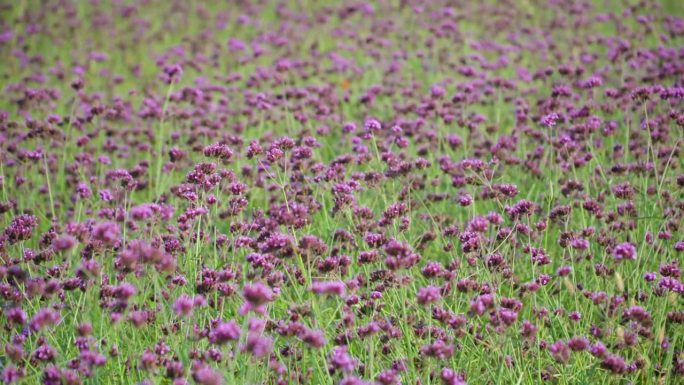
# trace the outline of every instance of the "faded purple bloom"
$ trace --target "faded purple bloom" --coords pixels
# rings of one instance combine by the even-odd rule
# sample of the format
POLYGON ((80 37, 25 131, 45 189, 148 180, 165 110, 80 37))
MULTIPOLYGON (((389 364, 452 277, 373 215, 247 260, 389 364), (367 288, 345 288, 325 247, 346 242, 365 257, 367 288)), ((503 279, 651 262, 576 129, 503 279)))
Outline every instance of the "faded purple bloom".
POLYGON ((440 288, 433 286, 428 286, 420 288, 417 295, 417 299, 419 304, 424 305, 430 304, 438 301, 441 299, 441 295, 440 288))
POLYGON ((443 368, 440 374, 441 382, 442 380, 443 385, 467 385, 463 377, 451 369, 443 368))
POLYGON ((563 363, 567 363, 570 358, 570 350, 565 342, 561 340, 558 340, 548 348, 553 357, 557 362, 563 363))
POLYGON ((99 193, 100 199, 105 202, 110 202, 111 200, 112 202, 113 196, 110 190, 106 189, 103 189, 99 191, 99 193))
POLYGON ((590 349, 590 353, 595 357, 599 358, 603 358, 606 354, 607 353, 607 349, 603 343, 599 342, 598 342, 593 345, 592 345, 590 349))
POLYGON ((191 315, 193 310, 198 307, 206 305, 206 301, 203 296, 199 295, 193 297, 183 294, 177 298, 173 305, 174 312, 180 316, 185 317, 191 315))
POLYGON ((377 132, 381 130, 382 129, 382 125, 381 124, 378 120, 372 118, 367 120, 366 120, 364 124, 364 129, 368 132, 377 132))
POLYGON ((25 375, 24 370, 16 367, 16 366, 10 364, 5 367, 2 372, 2 379, 3 383, 7 384, 18 383, 25 375))
POLYGON ((20 307, 14 307, 5 311, 5 316, 10 327, 15 326, 13 325, 23 326, 28 320, 26 312, 20 307))
POLYGON ((223 344, 230 341, 238 340, 240 336, 240 328, 235 321, 231 321, 225 322, 219 322, 217 326, 213 328, 208 337, 210 342, 214 344, 223 344))
POLYGON ((576 352, 580 351, 584 351, 588 349, 590 345, 590 341, 585 337, 573 337, 568 340, 568 346, 571 350, 576 352))
POLYGON ((88 199, 92 197, 92 192, 90 188, 87 183, 82 182, 78 184, 76 191, 78 195, 81 199, 88 199))
POLYGON ((627 372, 628 368, 626 363, 623 358, 617 355, 613 354, 608 354, 601 363, 601 367, 605 369, 609 370, 615 374, 623 374, 627 372))
POLYGON ((245 301, 240 309, 240 314, 245 315, 248 311, 253 311, 259 314, 265 313, 266 309, 265 305, 273 299, 273 291, 267 286, 258 282, 254 284, 245 286, 242 293, 245 301))
POLYGON ((246 342, 242 345, 241 349, 243 352, 247 352, 251 354, 256 358, 264 357, 268 355, 272 352, 273 348, 273 342, 272 338, 264 335, 262 331, 258 331, 250 330, 247 337, 246 342))
POLYGON ((312 283, 311 290, 313 292, 320 295, 330 295, 343 296, 345 292, 345 285, 342 281, 330 282, 322 282, 318 281, 312 283))
POLYGON ((39 331, 47 326, 51 326, 57 324, 60 320, 60 314, 56 311, 52 309, 48 308, 41 308, 31 319, 29 325, 31 330, 35 332, 39 331))
POLYGON ((635 260, 637 255, 637 251, 635 246, 629 242, 625 242, 618 245, 614 247, 613 252, 614 257, 617 261, 621 261, 626 259, 629 260, 635 260))
POLYGON ((559 119, 559 115, 555 113, 551 113, 542 117, 539 122, 544 126, 549 127, 554 127, 559 119))
POLYGON ((423 354, 430 357, 435 357, 442 360, 450 358, 454 353, 455 349, 454 345, 445 341, 441 339, 439 339, 431 344, 424 345, 420 351, 423 354))
POLYGON ((105 223, 100 223, 94 226, 91 233, 93 238, 94 239, 108 246, 113 246, 119 240, 120 234, 120 229, 119 225, 113 222, 103 222, 105 223))
POLYGON ((200 385, 224 385, 223 376, 217 371, 207 366, 203 365, 192 373, 192 376, 196 383, 200 385))
POLYGON ((357 364, 357 360, 351 357, 348 353, 347 347, 343 346, 339 346, 332 349, 330 355, 329 362, 332 367, 337 370, 347 373, 353 371, 357 364))
POLYGON ((302 341, 310 346, 318 349, 324 346, 326 343, 325 335, 323 331, 319 330, 314 330, 306 329, 300 333, 299 337, 302 341))
POLYGON ((54 239, 53 244, 54 249, 57 251, 66 251, 72 249, 77 243, 77 239, 69 235, 65 235, 54 239))

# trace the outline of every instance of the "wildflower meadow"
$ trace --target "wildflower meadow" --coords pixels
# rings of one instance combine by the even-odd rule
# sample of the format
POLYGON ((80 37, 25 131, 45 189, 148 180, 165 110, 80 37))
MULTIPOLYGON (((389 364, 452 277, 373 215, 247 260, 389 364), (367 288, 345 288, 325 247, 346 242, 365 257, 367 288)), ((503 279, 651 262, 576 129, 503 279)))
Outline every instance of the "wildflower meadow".
POLYGON ((684 3, 680 0, 349 0, 207 0, 0 0, 0 379, 4 384, 289 385, 684 384, 684 3))

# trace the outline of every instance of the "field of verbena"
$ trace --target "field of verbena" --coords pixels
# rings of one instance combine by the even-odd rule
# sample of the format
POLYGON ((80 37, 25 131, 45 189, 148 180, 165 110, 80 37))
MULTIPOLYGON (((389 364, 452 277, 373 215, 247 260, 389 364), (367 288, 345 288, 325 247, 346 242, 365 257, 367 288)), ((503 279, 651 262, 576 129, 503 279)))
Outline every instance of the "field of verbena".
POLYGON ((17 0, 0 2, 0 380, 9 384, 278 384, 393 385, 402 384, 680 384, 684 382, 684 98, 684 4, 667 0, 337 1, 17 0))

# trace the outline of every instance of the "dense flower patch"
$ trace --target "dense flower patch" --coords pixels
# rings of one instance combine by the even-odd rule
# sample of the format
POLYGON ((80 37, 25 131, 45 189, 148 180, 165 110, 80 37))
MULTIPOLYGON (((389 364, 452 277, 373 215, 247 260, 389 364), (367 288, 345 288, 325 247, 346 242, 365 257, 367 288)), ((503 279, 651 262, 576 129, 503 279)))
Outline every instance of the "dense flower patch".
POLYGON ((4 384, 375 384, 672 384, 684 382, 684 159, 684 8, 676 1, 388 1, 237 1, 233 2, 50 0, 44 2, 16 1, 0 4, 0 85, 0 370, 4 384))

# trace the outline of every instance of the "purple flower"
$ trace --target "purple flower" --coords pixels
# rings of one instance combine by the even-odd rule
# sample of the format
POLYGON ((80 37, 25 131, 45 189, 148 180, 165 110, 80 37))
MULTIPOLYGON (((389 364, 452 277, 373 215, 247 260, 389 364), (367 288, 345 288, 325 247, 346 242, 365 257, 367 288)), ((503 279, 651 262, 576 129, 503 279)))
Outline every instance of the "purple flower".
POLYGON ((446 90, 441 86, 436 84, 430 88, 431 95, 432 97, 437 99, 442 97, 446 94, 446 90))
POLYGON ((348 353, 347 346, 336 346, 331 352, 329 360, 330 365, 336 370, 339 370, 343 372, 348 373, 353 371, 357 364, 357 360, 351 357, 348 353))
POLYGON ((193 370, 192 376, 196 383, 200 385, 223 385, 223 376, 218 372, 203 364, 201 367, 194 371, 193 370))
POLYGON ((345 133, 353 133, 357 128, 355 123, 351 122, 346 122, 348 123, 344 123, 342 127, 342 131, 345 133))
POLYGON ((535 336, 537 332, 537 328, 533 323, 528 320, 524 320, 521 325, 520 332, 522 336, 529 339, 533 339, 535 336))
POLYGON ((52 347, 46 343, 37 348, 32 354, 31 357, 33 360, 45 362, 50 362, 54 361, 56 354, 57 356, 57 351, 52 347))
POLYGON ((679 241, 674 245, 674 249, 678 252, 680 252, 684 251, 684 241, 679 241))
POLYGON ((432 343, 433 344, 428 344, 422 347, 420 351, 423 354, 430 357, 435 357, 441 360, 447 359, 451 357, 455 350, 455 346, 441 339, 439 339, 432 343))
POLYGON ((541 118, 540 121, 541 124, 546 127, 551 127, 555 126, 559 118, 558 114, 554 113, 553 113, 546 115, 541 118))
POLYGON ((569 275, 572 271, 572 268, 573 267, 565 265, 567 266, 562 266, 559 268, 558 269, 556 273, 559 276, 565 276, 569 275))
POLYGON ((160 78, 163 82, 167 84, 178 83, 183 75, 183 69, 181 65, 177 64, 169 64, 164 66, 162 73, 160 74, 160 78))
POLYGON ((623 358, 617 355, 611 354, 606 355, 601 363, 601 367, 605 369, 609 370, 615 374, 623 374, 627 372, 628 368, 623 358))
POLYGON ((14 244, 18 242, 30 239, 34 230, 38 225, 38 218, 32 215, 19 215, 12 219, 9 225, 5 228, 4 233, 10 244, 14 244))
POLYGON ((311 291, 317 294, 322 295, 330 295, 343 296, 345 292, 345 285, 342 281, 326 282, 322 282, 318 281, 312 283, 311 287, 311 291))
POLYGON ((298 335, 301 340, 308 345, 317 349, 323 347, 326 343, 325 335, 323 331, 319 330, 315 330, 305 329, 298 335))
POLYGON ((589 248, 589 243, 590 242, 585 239, 581 238, 576 238, 572 240, 570 244, 573 249, 581 250, 585 250, 589 248))
POLYGON ((462 194, 464 195, 459 196, 458 201, 460 206, 464 207, 469 206, 473 203, 473 198, 471 195, 467 194, 462 194))
POLYGON ((20 307, 14 307, 5 311, 5 316, 10 327, 16 325, 23 326, 27 321, 27 315, 25 311, 20 307))
POLYGON ((588 349, 590 345, 590 344, 589 340, 585 337, 573 337, 568 340, 568 346, 571 350, 576 352, 580 351, 584 351, 588 349))
POLYGON ((122 283, 113 289, 112 295, 117 298, 122 300, 126 300, 135 295, 137 291, 135 286, 129 283, 122 283))
POLYGON ((100 223, 94 226, 91 232, 92 238, 108 246, 114 246, 118 242, 120 234, 120 229, 119 225, 113 222, 103 222, 105 223, 100 223))
POLYGON ((364 129, 368 132, 376 132, 381 131, 382 127, 381 123, 377 120, 372 118, 365 120, 364 127, 364 129))
POLYGON ((614 257, 617 261, 621 261, 626 259, 629 260, 635 260, 637 255, 637 251, 635 246, 629 242, 625 242, 618 245, 614 247, 613 252, 614 257))
POLYGON ((62 385, 62 374, 59 368, 54 365, 55 364, 50 364, 44 369, 42 379, 44 385, 62 385))
POLYGON ((420 288, 417 295, 417 299, 419 304, 424 305, 430 304, 439 301, 441 298, 441 292, 439 287, 433 286, 428 286, 420 288))
POLYGON ((258 282, 254 284, 245 286, 242 293, 245 301, 240 309, 240 314, 243 315, 250 311, 253 311, 260 314, 264 314, 266 310, 265 305, 273 299, 273 291, 267 286, 258 282))
POLYGON ((174 311, 179 315, 184 316, 191 314, 193 307, 193 303, 192 298, 186 295, 182 295, 174 301, 173 307, 174 311))
POLYGON ((224 162, 228 162, 233 156, 233 152, 226 144, 217 143, 205 147, 203 152, 205 156, 210 157, 217 158, 224 162))
POLYGON ((467 385, 467 384, 461 375, 457 374, 456 372, 451 369, 447 368, 443 368, 440 374, 440 377, 443 385, 467 385))
POLYGON ((99 193, 100 199, 105 202, 110 202, 113 198, 113 196, 110 190, 106 189, 103 189, 99 191, 99 193))
POLYGON ((225 322, 219 322, 217 326, 212 329, 208 336, 210 342, 214 344, 223 344, 230 341, 234 341, 239 339, 240 335, 240 328, 235 321, 231 321, 225 322))
POLYGON ((193 297, 183 294, 177 298, 173 305, 173 309, 179 316, 184 317, 191 315, 194 308, 206 305, 206 301, 203 296, 199 295, 193 297))
POLYGON ((505 308, 501 308, 499 312, 499 316, 505 325, 509 326, 513 325, 518 318, 518 314, 516 311, 509 309, 505 308))
POLYGON ((87 183, 82 182, 77 185, 77 187, 76 192, 81 199, 86 199, 86 200, 92 197, 92 192, 90 188, 87 183))
POLYGON ((75 246, 77 242, 76 238, 69 235, 65 235, 54 239, 52 245, 56 251, 67 251, 71 249, 75 246))
POLYGON ((556 361, 560 363, 567 363, 570 358, 570 351, 567 344, 563 340, 559 340, 552 344, 549 348, 549 350, 556 361))
POLYGON ((131 218, 138 221, 148 219, 154 214, 157 209, 158 211, 158 206, 151 204, 141 204, 143 205, 138 205, 130 209, 130 214, 131 218))
POLYGON ((256 358, 260 358, 268 355, 272 352, 273 346, 273 340, 269 337, 265 336, 259 332, 249 332, 246 341, 241 348, 242 352, 247 352, 251 354, 256 358))
POLYGON ((651 314, 647 310, 640 306, 635 305, 628 308, 623 311, 623 317, 633 321, 637 321, 646 327, 650 327, 652 325, 652 321, 651 314))
POLYGON ((598 342, 591 346, 590 351, 591 355, 598 358, 603 358, 606 354, 607 353, 607 349, 603 343, 599 342, 598 342))
POLYGON ((599 76, 595 75, 581 82, 581 87, 587 89, 598 87, 603 85, 603 79, 599 76))
POLYGON ((37 332, 44 328, 44 327, 57 324, 60 320, 60 314, 56 311, 52 309, 48 308, 41 308, 32 318, 29 324, 31 331, 37 332))
POLYGON ((17 383, 23 378, 25 374, 24 370, 17 367, 11 364, 9 364, 3 369, 2 374, 2 379, 3 383, 8 384, 17 383))

